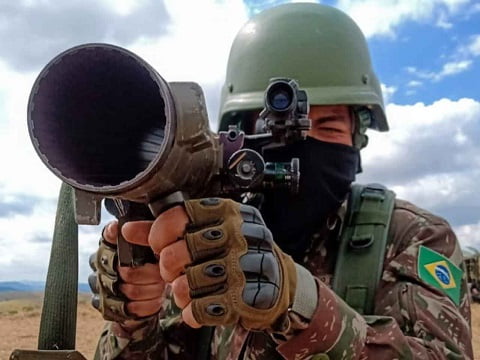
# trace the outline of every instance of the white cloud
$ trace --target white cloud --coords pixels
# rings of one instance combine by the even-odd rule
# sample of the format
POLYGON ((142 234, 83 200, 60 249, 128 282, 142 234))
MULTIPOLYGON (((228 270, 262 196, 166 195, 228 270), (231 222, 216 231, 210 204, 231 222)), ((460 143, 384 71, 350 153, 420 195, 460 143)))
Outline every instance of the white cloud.
POLYGON ((468 51, 474 56, 480 56, 480 34, 476 34, 471 37, 471 41, 469 45, 467 47, 468 51))
POLYGON ((445 77, 457 74, 463 72, 467 70, 471 67, 472 63, 472 60, 463 60, 461 61, 449 62, 443 65, 442 69, 440 72, 436 73, 431 78, 435 81, 439 81, 445 77))
MULTIPOLYGON (((405 158, 409 149, 407 143, 412 142, 416 143, 429 141, 445 144, 445 140, 451 141, 451 134, 458 130, 466 130, 470 126, 480 126, 478 122, 480 115, 480 101, 464 98, 457 101, 446 99, 439 100, 429 105, 418 103, 411 105, 388 104, 386 108, 387 116, 390 127, 390 131, 386 133, 369 132, 370 142, 368 147, 364 150, 363 157, 365 162, 373 166, 378 157, 388 156, 382 151, 389 147, 394 147, 394 153, 387 154, 405 158)), ((474 133, 467 133, 471 144, 477 146, 477 140, 474 133)))
MULTIPOLYGON (((455 75, 461 73, 470 69, 473 62, 472 60, 462 60, 458 61, 454 61, 448 62, 443 65, 441 70, 437 72, 419 70, 413 67, 406 67, 407 72, 421 79, 435 81, 440 81, 446 77, 455 75)), ((422 83, 417 80, 412 80, 406 85, 411 86, 417 86, 422 83), (417 85, 411 85, 413 84, 419 84, 417 85)))
MULTIPOLYGON (((167 2, 168 10, 176 21, 171 24, 169 37, 154 41, 144 39, 128 48, 144 58, 168 81, 196 81, 206 88, 213 90, 209 92, 210 118, 214 122, 218 108, 215 104, 224 78, 226 61, 230 45, 237 30, 247 20, 244 5, 240 0, 221 3, 213 0, 189 4, 189 11, 184 11, 184 4, 179 1, 167 2)), ((0 176, 0 183, 4 192, 21 193, 27 192, 32 195, 51 196, 55 197, 59 182, 46 168, 36 155, 28 135, 26 117, 27 104, 30 91, 37 74, 36 72, 23 73, 15 72, 6 64, 0 61, 0 94, 2 95, 3 113, 0 119, 0 153, 5 154, 2 158, 3 171, 0 176), (32 174, 35 174, 33 182, 32 174)))
MULTIPOLYGON (((0 258, 2 269, 0 280, 22 279, 41 280, 45 277, 48 261, 55 214, 54 206, 45 206, 54 202, 58 194, 60 182, 41 162, 35 152, 28 136, 26 117, 27 102, 32 85, 38 73, 37 71, 24 73, 14 71, 10 65, 0 59, 0 148, 2 167, 0 174, 0 203, 6 199, 14 201, 28 195, 48 201, 38 201, 28 214, 17 213, 11 216, 0 218, 0 251, 5 255, 0 258), (25 265, 20 271, 18 267, 20 263, 25 265), (36 243, 33 239, 43 239, 36 243)), ((167 26, 168 36, 152 38, 139 36, 136 42, 127 47, 149 62, 167 81, 195 81, 200 83, 206 94, 210 119, 213 125, 217 116, 220 88, 224 79, 229 48, 235 34, 247 18, 246 8, 241 0, 222 2, 207 0, 196 2, 176 1, 171 0, 166 2, 168 13, 172 20, 167 26)), ((84 282, 89 272, 87 257, 96 249, 101 227, 111 218, 104 213, 102 225, 89 227, 82 226, 80 236, 80 279, 84 282)), ((126 1, 116 4, 115 10, 121 17, 138 10, 136 6, 142 2, 126 1)), ((73 34, 65 34, 65 38, 71 38, 73 34)), ((37 9, 37 2, 30 5, 37 9)), ((76 44, 67 43, 67 48, 76 44)))
MULTIPOLYGON (((430 80, 435 82, 440 81, 446 77, 452 76, 469 70, 472 66, 475 57, 480 56, 480 34, 471 35, 468 43, 461 45, 453 51, 451 55, 447 58, 450 60, 443 64, 441 70, 437 71, 438 72, 432 71, 420 70, 413 66, 405 67, 406 72, 415 76, 420 79, 430 80)), ((416 80, 412 80, 408 85, 416 82, 416 80)))
POLYGON ((418 87, 422 85, 423 83, 421 81, 415 80, 411 80, 413 81, 409 81, 407 84, 408 87, 418 87))
POLYGON ((480 222, 472 224, 459 226, 453 228, 461 244, 464 249, 470 247, 472 247, 476 249, 480 249, 480 222))
POLYGON ((85 0, 51 1, 29 1, 25 3, 17 1, 0 1, 0 58, 5 61, 13 68, 20 71, 37 70, 55 55, 71 46, 91 42, 108 42, 127 47, 143 37, 153 39, 167 34, 167 29, 170 24, 170 19, 163 0, 139 0, 135 1, 123 0, 118 1, 106 0, 85 0))
POLYGON ((412 66, 409 66, 405 68, 406 71, 411 74, 415 74, 418 71, 416 67, 412 66))
POLYGON ((435 25, 445 28, 449 27, 450 23, 449 19, 451 15, 458 13, 464 6, 469 3, 469 0, 387 0, 380 1, 373 0, 338 0, 337 6, 347 12, 358 24, 364 33, 366 37, 379 36, 387 36, 394 37, 396 28, 406 21, 431 22, 435 25))
POLYGON ((361 183, 380 182, 393 189, 397 196, 444 217, 459 230, 457 235, 462 245, 473 244, 480 246, 480 237, 471 238, 473 230, 468 233, 468 229, 479 229, 470 224, 480 223, 480 194, 477 190, 480 176, 480 144, 477 137, 480 132, 480 101, 465 98, 457 101, 442 99, 431 104, 418 103, 411 105, 403 105, 389 104, 386 110, 390 128, 388 133, 369 132, 369 145, 362 152, 363 173, 356 180, 361 183))
POLYGON ((118 14, 124 16, 131 14, 134 10, 139 8, 140 7, 145 4, 145 1, 139 0, 103 0, 102 2, 106 3, 108 7, 114 11, 118 14))
MULTIPOLYGON (((2 232, 0 239, 0 251, 2 255, 0 259, 0 266, 2 270, 0 274, 0 281, 13 280, 28 280, 41 281, 45 280, 46 273, 50 256, 51 242, 53 234, 55 215, 55 206, 50 204, 36 206, 34 213, 27 216, 19 215, 8 218, 0 218, 0 228, 2 232)), ((103 226, 113 218, 104 212, 101 225, 95 226, 79 226, 79 281, 85 283, 91 271, 88 264, 88 258, 98 247, 98 240, 103 226)))
MULTIPOLYGON (((392 188, 400 198, 406 199, 414 203, 423 208, 430 209, 430 210, 455 204, 460 200, 464 200, 466 197, 473 196, 477 199, 479 198, 472 193, 472 188, 475 184, 470 177, 473 174, 469 172, 468 175, 459 173, 447 173, 441 174, 437 173, 431 174, 425 174, 421 177, 412 181, 408 181, 404 182, 400 185, 393 185, 392 188)), ((472 205, 462 201, 462 205, 465 207, 472 205)), ((474 174, 480 174, 477 170, 474 174)), ((477 217, 480 218, 480 213, 477 217)))
POLYGON ((230 46, 238 30, 247 20, 247 9, 241 0, 234 0, 226 2, 220 2, 213 0, 194 2, 176 1, 170 0, 166 4, 169 14, 174 21, 169 29, 170 35, 153 41, 149 40, 140 41, 129 48, 149 62, 167 81, 194 81, 199 83, 206 92, 208 112, 214 129, 219 107, 218 103, 221 86, 224 80, 230 46), (190 11, 184 10, 187 5, 190 11))
MULTIPOLYGON (((480 202, 475 196, 479 174, 459 169, 467 161, 473 168, 480 164, 474 136, 479 133, 474 123, 480 116, 479 102, 469 99, 454 101, 444 99, 429 105, 420 103, 408 106, 389 104, 397 88, 381 84, 386 97, 387 111, 392 131, 386 134, 369 133, 371 140, 363 155, 366 180, 383 181, 394 188, 402 196, 427 207, 436 207, 445 203, 459 204, 480 202), (449 160, 444 168, 438 158, 449 160), (455 153, 459 149, 464 151, 460 154, 455 153), (421 149, 420 144, 429 144, 421 149)), ((246 6, 239 0, 221 2, 214 0, 193 2, 168 0, 166 6, 171 21, 167 27, 168 37, 139 36, 128 48, 144 58, 168 81, 198 81, 205 90, 210 118, 214 124, 218 109, 218 95, 224 76, 229 47, 236 32, 247 18, 246 6)), ((35 154, 26 130, 26 111, 28 95, 37 73, 17 73, 4 63, 0 62, 0 134, 0 150, 3 168, 0 174, 0 199, 5 195, 31 194, 50 200, 56 198, 60 182, 48 171, 35 154)), ((43 279, 46 271, 50 244, 46 242, 31 242, 32 238, 49 238, 53 231, 54 211, 47 201, 38 203, 30 216, 18 214, 13 217, 0 219, 0 251, 6 255, 1 257, 2 277, 18 278, 43 279), (19 257, 24 265, 19 274, 19 257)), ((406 20, 424 21, 431 19, 432 3, 443 6, 448 18, 467 1, 360 1, 355 3, 345 0, 339 3, 350 9, 362 21, 361 25, 367 35, 394 35, 396 27, 406 20)), ((80 238, 80 276, 84 282, 89 271, 86 259, 96 247, 100 229, 108 218, 104 216, 104 222, 99 227, 82 227, 80 238)), ((117 4, 115 11, 122 16, 134 12, 139 1, 126 0, 117 4)), ((471 54, 477 54, 477 42, 471 40, 471 54)), ((442 70, 451 73, 461 68, 452 65, 442 70)), ((409 73, 417 73, 418 69, 411 66, 409 73)), ((31 6, 36 7, 39 3, 31 1, 31 6)))
POLYGON ((2 171, 0 177, 0 188, 3 193, 20 193, 33 195, 55 197, 55 193, 59 183, 56 179, 46 168, 35 153, 28 134, 26 116, 28 99, 36 74, 30 73, 23 74, 11 71, 9 67, 0 61, 0 92, 4 101, 3 112, 0 122, 0 151, 2 155, 2 171))
MULTIPOLYGON (((34 239, 40 237, 49 238, 53 227, 54 219, 52 216, 53 209, 49 207, 37 206, 33 214, 28 216, 18 215, 11 218, 0 218, 0 228, 2 233, 0 239, 0 251, 2 255, 0 258, 0 265, 2 269, 0 280, 10 280, 16 277, 3 277, 14 275, 13 272, 18 269, 12 268, 11 265, 20 258, 24 266, 31 269, 30 264, 41 264, 42 273, 46 272, 46 267, 49 256, 50 243, 46 241, 39 242, 35 242, 34 239)), ((38 274, 31 272, 29 280, 42 280, 38 278, 35 278, 38 274)))
POLYGON ((448 17, 445 11, 441 11, 436 22, 436 26, 446 30, 450 29, 453 27, 453 23, 448 21, 448 17))
POLYGON ((480 12, 480 3, 476 3, 474 4, 473 4, 469 10, 469 14, 474 14, 480 12))
POLYGON ((385 105, 391 102, 391 100, 393 96, 397 90, 397 88, 393 86, 388 86, 382 83, 381 86, 382 93, 384 100, 385 105))

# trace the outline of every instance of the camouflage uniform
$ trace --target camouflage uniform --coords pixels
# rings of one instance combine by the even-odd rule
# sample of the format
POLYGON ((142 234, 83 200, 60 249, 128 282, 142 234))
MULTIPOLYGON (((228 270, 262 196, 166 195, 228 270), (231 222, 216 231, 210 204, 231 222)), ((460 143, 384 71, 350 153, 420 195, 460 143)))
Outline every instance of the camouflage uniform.
MULTIPOLYGON (((342 212, 336 215, 336 226, 324 228, 313 236, 311 248, 306 252, 304 264, 316 278, 319 292, 319 305, 310 323, 292 316, 292 325, 286 337, 262 332, 249 332, 238 326, 234 328, 216 327, 211 344, 211 359, 437 359, 473 359, 470 323, 470 305, 465 274, 462 278, 459 307, 445 293, 422 280, 418 273, 417 262, 419 247, 423 245, 445 256, 458 267, 462 262, 462 254, 454 233, 446 221, 405 201, 396 200, 395 207, 389 232, 391 240, 386 251, 383 275, 376 294, 375 316, 361 316, 340 299, 329 287, 335 263, 342 212)), ((124 332, 118 324, 108 322, 99 342, 99 349, 102 359, 197 359, 198 332, 181 323, 179 312, 170 301, 166 300, 162 313, 145 324, 144 328, 138 330, 131 335, 124 332)))

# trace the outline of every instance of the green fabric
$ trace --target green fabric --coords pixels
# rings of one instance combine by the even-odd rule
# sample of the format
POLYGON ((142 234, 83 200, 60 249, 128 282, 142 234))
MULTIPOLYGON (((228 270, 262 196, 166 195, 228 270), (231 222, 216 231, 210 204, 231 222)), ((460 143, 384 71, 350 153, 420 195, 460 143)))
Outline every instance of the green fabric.
POLYGON ((50 259, 45 288, 45 292, 38 341, 38 350, 70 350, 75 348, 78 283, 78 226, 75 221, 73 206, 73 189, 64 182, 61 187, 58 202, 50 259))
POLYGON ((395 194, 381 185, 375 184, 363 185, 353 184, 347 214, 343 225, 335 271, 334 275, 333 288, 336 293, 344 299, 346 303, 361 314, 372 314, 374 310, 374 298, 383 267, 384 256, 388 238, 388 231, 394 204, 395 194))
POLYGON ((424 246, 420 246, 418 257, 418 272, 420 279, 440 290, 447 294, 455 303, 458 307, 460 301, 461 281, 464 272, 454 264, 446 257, 424 246))

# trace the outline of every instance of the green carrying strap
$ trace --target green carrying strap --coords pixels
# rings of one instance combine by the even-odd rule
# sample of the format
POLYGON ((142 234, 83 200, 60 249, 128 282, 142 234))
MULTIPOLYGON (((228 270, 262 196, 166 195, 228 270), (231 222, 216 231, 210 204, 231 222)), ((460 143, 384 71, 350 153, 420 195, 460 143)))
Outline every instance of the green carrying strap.
POLYGON ((10 356, 10 360, 52 360, 57 359, 86 360, 75 348, 78 284, 78 226, 75 221, 73 202, 73 189, 64 182, 60 188, 50 259, 46 281, 38 341, 38 350, 27 350, 15 349, 10 356))
POLYGON ((50 259, 46 282, 38 343, 38 350, 66 350, 75 349, 75 343, 78 289, 78 226, 75 221, 73 205, 73 189, 63 182, 60 190, 50 259))
POLYGON ((350 306, 362 315, 373 315, 375 294, 383 269, 383 264, 386 247, 388 240, 388 232, 395 202, 395 193, 379 184, 371 184, 365 185, 353 184, 347 212, 341 233, 339 250, 334 273, 333 290, 350 306))

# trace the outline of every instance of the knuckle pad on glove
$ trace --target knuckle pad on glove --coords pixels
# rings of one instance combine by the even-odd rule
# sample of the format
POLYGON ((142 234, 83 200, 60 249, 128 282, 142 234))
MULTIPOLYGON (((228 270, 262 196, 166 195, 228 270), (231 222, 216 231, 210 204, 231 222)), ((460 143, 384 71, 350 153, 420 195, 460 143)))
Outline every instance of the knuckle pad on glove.
POLYGON ((225 209, 227 206, 224 200, 217 198, 206 198, 199 200, 191 200, 185 202, 185 209, 191 221, 193 227, 203 227, 214 224, 219 223, 222 219, 224 217, 225 209))
POLYGON ((255 251, 249 250, 247 254, 243 255, 240 259, 240 265, 246 277, 246 281, 254 280, 261 282, 270 282, 277 286, 280 284, 281 279, 278 261, 272 253, 260 253, 255 251))
POLYGON ((91 273, 88 278, 88 283, 91 290, 94 294, 98 294, 99 293, 98 284, 97 273, 91 273))
POLYGON ((199 265, 191 266, 186 269, 186 274, 190 290, 190 296, 192 299, 204 295, 216 293, 223 293, 226 289, 226 283, 227 277, 225 260, 220 259, 205 262, 199 265))
POLYGON ((269 327, 286 311, 290 305, 296 279, 294 264, 290 257, 284 255, 274 242, 271 232, 267 229, 258 210, 250 206, 242 205, 227 199, 204 199, 186 201, 185 207, 191 221, 185 238, 194 263, 186 269, 191 298, 192 314, 199 324, 210 326, 240 324, 247 329, 263 330, 269 327), (219 264, 221 260, 226 272, 225 281, 222 274, 217 277, 206 274, 206 266, 219 264))
POLYGON ((242 233, 246 240, 248 244, 249 248, 259 248, 257 250, 272 251, 273 241, 273 237, 271 233, 265 226, 251 223, 243 223, 241 227, 242 233))
POLYGON ((231 236, 235 236, 240 232, 236 228, 241 219, 239 212, 238 204, 230 200, 214 198, 205 198, 207 199, 185 201, 185 209, 191 221, 186 233, 185 238, 193 263, 195 263, 202 259, 224 256, 230 242, 232 242, 231 236))
POLYGON ((246 285, 242 293, 242 297, 244 302, 249 305, 255 308, 260 309, 268 309, 272 308, 275 304, 276 300, 278 296, 279 290, 278 286, 271 283, 264 283, 256 281, 247 281, 246 285))
POLYGON ((260 225, 265 225, 264 221, 259 210, 256 208, 252 206, 243 204, 240 204, 240 212, 244 221, 244 223, 252 223, 260 225))
POLYGON ((96 265, 95 265, 97 254, 97 252, 93 253, 89 256, 89 263, 90 267, 93 271, 97 271, 96 265))
POLYGON ((219 325, 231 325, 237 323, 239 318, 239 313, 235 311, 232 311, 232 307, 226 304, 224 296, 215 295, 192 300, 192 312, 195 319, 198 323, 214 326, 219 325))
POLYGON ((222 228, 217 226, 216 227, 204 229, 193 233, 187 233, 185 236, 186 243, 192 259, 194 263, 198 260, 214 256, 219 256, 225 253, 227 241, 227 239, 222 228))
POLYGON ((92 306, 98 310, 106 320, 118 322, 134 318, 126 313, 126 306, 125 301, 118 292, 118 288, 119 276, 116 270, 117 254, 116 248, 108 244, 102 240, 93 260, 96 271, 89 279, 89 285, 97 290, 91 289, 95 294, 92 298, 92 306))
POLYGON ((100 272, 104 272, 114 276, 117 274, 116 268, 117 258, 117 254, 116 250, 104 244, 106 243, 101 243, 100 247, 96 254, 95 265, 96 269, 100 272))
POLYGON ((116 291, 116 281, 108 275, 103 274, 99 274, 98 283, 99 294, 94 296, 92 299, 92 305, 98 310, 99 310, 105 320, 120 322, 126 320, 135 319, 135 317, 126 313, 126 300, 116 291))
POLYGON ((102 314, 105 320, 120 322, 126 320, 133 319, 136 317, 130 316, 126 313, 126 304, 124 300, 119 298, 107 296, 100 296, 99 310, 102 314))
POLYGON ((99 274, 97 279, 99 284, 102 289, 106 290, 110 294, 114 295, 117 293, 117 289, 118 277, 116 276, 112 276, 108 274, 99 274))
POLYGON ((279 289, 281 281, 281 272, 278 260, 273 253, 273 238, 271 233, 265 226, 254 223, 244 223, 242 225, 242 232, 248 243, 248 252, 240 258, 240 265, 246 277, 246 284, 242 293, 242 297, 246 304, 259 309, 268 309, 274 306, 279 294, 279 289))
POLYGON ((94 308, 98 310, 99 310, 100 304, 100 302, 99 295, 93 295, 91 299, 91 303, 94 308))

